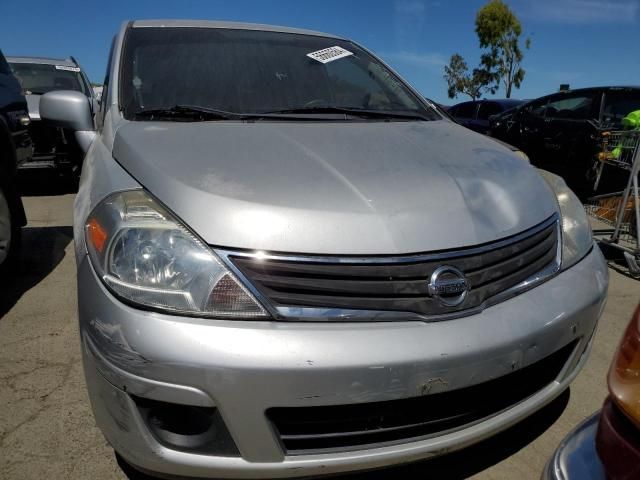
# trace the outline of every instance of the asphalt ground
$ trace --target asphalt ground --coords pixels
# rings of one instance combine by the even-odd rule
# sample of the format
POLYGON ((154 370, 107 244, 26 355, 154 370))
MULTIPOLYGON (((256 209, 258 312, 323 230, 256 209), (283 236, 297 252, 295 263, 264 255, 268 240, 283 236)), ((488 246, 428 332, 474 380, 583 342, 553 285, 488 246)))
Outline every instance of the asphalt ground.
MULTIPOLYGON (((0 292, 0 479, 148 479, 117 463, 114 453, 95 426, 84 385, 77 325, 75 260, 73 254, 72 211, 74 195, 53 176, 22 177, 24 200, 29 222, 23 233, 23 247, 19 267, 0 292)), ((520 479, 538 479, 545 463, 563 437, 579 422, 600 407, 607 393, 605 377, 613 354, 624 328, 640 298, 640 282, 611 269, 609 299, 598 329, 590 359, 568 391, 540 412, 508 431, 470 448, 437 459, 379 471, 341 477, 347 479, 427 479, 431 478, 520 479)))

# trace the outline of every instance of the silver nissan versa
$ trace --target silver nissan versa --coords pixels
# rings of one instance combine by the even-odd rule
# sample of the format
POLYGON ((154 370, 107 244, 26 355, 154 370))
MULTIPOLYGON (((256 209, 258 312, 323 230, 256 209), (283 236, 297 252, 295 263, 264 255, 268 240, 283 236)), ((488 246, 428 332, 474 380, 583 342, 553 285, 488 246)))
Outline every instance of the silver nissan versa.
POLYGON ((447 120, 373 54, 349 40, 321 33, 269 26, 180 20, 127 22, 113 41, 101 107, 95 128, 86 95, 65 90, 42 95, 40 115, 55 125, 72 128, 87 152, 74 212, 80 330, 87 384, 96 421, 113 448, 133 467, 163 475, 227 478, 312 476, 380 467, 438 455, 470 445, 512 425, 548 403, 565 389, 584 364, 606 296, 608 274, 580 203, 560 178, 539 172, 508 148, 447 120))

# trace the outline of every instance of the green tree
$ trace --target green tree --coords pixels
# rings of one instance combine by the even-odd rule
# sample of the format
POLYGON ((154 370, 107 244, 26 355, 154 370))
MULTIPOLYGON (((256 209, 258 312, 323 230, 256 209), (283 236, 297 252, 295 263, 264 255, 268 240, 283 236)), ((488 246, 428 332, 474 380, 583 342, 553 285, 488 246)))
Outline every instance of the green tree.
POLYGON ((448 94, 449 98, 455 98, 460 94, 464 94, 470 96, 472 100, 480 99, 481 94, 487 90, 494 94, 495 88, 489 85, 492 81, 492 77, 488 75, 486 71, 482 69, 474 69, 470 73, 466 62, 462 56, 456 53, 450 57, 449 64, 444 67, 444 77, 448 85, 448 94))
MULTIPOLYGON (((524 54, 519 42, 522 34, 522 27, 520 22, 508 6, 501 0, 491 0, 477 12, 475 29, 481 48, 488 49, 481 57, 481 63, 484 77, 488 78, 496 91, 502 82, 505 89, 506 97, 510 99, 513 87, 520 88, 525 75, 525 71, 521 66, 524 54)), ((530 48, 530 38, 525 38, 524 43, 524 49, 530 48)))

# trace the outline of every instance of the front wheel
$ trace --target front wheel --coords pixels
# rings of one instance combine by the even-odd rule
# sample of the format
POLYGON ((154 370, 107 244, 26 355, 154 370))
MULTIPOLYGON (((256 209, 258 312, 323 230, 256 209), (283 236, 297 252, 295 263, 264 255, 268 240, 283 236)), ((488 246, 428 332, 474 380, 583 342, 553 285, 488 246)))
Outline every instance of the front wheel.
POLYGON ((20 243, 20 235, 21 231, 20 227, 15 220, 16 216, 10 207, 10 202, 7 196, 7 190, 4 185, 0 182, 0 283, 5 279, 6 273, 9 268, 15 261, 20 243))

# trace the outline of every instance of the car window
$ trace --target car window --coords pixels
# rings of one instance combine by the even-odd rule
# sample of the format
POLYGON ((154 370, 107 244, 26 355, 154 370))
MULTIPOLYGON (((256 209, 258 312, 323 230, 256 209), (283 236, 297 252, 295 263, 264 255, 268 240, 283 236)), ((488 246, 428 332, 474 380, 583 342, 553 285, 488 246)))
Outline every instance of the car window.
POLYGON ((260 113, 302 108, 325 107, 352 108, 417 112, 429 118, 438 119, 437 114, 429 109, 389 70, 376 59, 352 42, 319 36, 263 31, 203 28, 133 28, 127 33, 122 58, 122 77, 120 103, 127 119, 139 119, 135 114, 142 110, 171 108, 177 105, 197 106, 239 113, 260 113), (339 57, 323 57, 333 52, 342 52, 339 57))
POLYGON ((640 109, 640 90, 625 90, 615 91, 605 91, 605 98, 602 113, 602 123, 609 125, 620 125, 622 119, 631 112, 640 109))
POLYGON ((500 113, 499 115, 501 118, 505 118, 509 116, 512 116, 520 111, 521 107, 518 105, 519 106, 512 107, 505 110, 500 113))
POLYGON ((476 118, 483 120, 487 120, 491 116, 502 112, 502 108, 499 103, 493 102, 484 102, 480 104, 478 112, 478 117, 476 118))
POLYGON ((476 106, 478 104, 471 102, 466 102, 468 103, 463 103, 456 106, 453 115, 457 117, 464 118, 474 118, 475 114, 476 106))
POLYGON ((343 105, 352 105, 361 106, 368 109, 391 110, 396 107, 397 99, 400 98, 403 104, 411 104, 412 100, 402 85, 391 77, 381 65, 374 63, 370 63, 364 68, 357 62, 343 62, 337 61, 326 64, 326 70, 330 81, 335 85, 333 102, 343 105), (363 87, 367 93, 364 98, 362 97, 363 87))
POLYGON ((88 95, 87 87, 81 77, 80 68, 72 66, 29 63, 20 63, 12 62, 10 65, 25 94, 42 94, 56 90, 73 90, 88 95))
POLYGON ((521 111, 521 115, 527 117, 536 118, 540 118, 544 117, 547 104, 549 98, 544 98, 539 100, 532 102, 522 107, 521 111))
POLYGON ((580 94, 578 95, 564 96, 558 99, 550 99, 546 109, 546 117, 549 118, 577 120, 582 120, 592 118, 593 94, 580 94))

